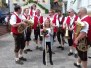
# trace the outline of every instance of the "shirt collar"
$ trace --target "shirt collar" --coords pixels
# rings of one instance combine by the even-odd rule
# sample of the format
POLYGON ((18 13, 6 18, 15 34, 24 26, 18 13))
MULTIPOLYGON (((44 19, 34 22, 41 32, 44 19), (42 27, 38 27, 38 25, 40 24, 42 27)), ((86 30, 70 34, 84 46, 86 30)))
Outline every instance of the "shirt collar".
POLYGON ((89 15, 86 15, 82 17, 81 20, 87 17, 89 15))
POLYGON ((13 13, 17 15, 18 16, 22 14, 18 14, 15 12, 13 13))
POLYGON ((73 17, 74 19, 76 15, 75 14, 71 17, 72 16, 68 16, 72 19, 73 17))

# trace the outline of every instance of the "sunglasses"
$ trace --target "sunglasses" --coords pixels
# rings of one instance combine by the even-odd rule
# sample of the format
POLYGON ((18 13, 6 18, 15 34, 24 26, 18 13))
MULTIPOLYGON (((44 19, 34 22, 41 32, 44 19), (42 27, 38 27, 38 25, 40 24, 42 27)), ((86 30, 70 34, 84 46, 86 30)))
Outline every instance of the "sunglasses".
POLYGON ((67 12, 70 13, 72 12, 67 12))

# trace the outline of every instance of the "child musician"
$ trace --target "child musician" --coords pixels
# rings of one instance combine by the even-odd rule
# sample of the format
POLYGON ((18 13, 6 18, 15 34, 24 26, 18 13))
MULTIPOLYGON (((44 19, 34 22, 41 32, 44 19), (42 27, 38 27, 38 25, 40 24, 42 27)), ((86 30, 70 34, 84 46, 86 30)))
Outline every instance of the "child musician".
POLYGON ((50 20, 48 19, 46 20, 45 20, 43 30, 45 29, 46 31, 47 29, 47 33, 44 37, 45 40, 44 41, 46 47, 45 48, 43 51, 43 64, 46 65, 45 54, 45 52, 47 49, 48 46, 49 54, 50 64, 53 65, 52 58, 51 43, 51 39, 52 31, 50 23, 50 20), (45 51, 45 49, 46 49, 46 50, 45 51))
MULTIPOLYGON (((29 49, 29 41, 31 40, 30 35, 31 37, 31 27, 27 27, 25 31, 24 32, 26 44, 26 50, 25 48, 24 53, 26 53, 30 51, 31 51, 33 50, 29 49)), ((22 16, 23 21, 24 20, 29 20, 30 19, 29 10, 27 7, 26 10, 25 8, 22 16)))

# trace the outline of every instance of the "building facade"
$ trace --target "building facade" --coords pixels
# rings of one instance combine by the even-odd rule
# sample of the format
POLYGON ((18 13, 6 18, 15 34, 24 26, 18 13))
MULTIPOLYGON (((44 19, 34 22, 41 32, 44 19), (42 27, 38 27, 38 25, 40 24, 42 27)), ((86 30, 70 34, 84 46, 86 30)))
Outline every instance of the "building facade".
POLYGON ((13 0, 11 1, 15 4, 23 5, 29 0, 13 0))
POLYGON ((10 13, 11 12, 15 11, 14 10, 14 5, 19 4, 17 5, 21 5, 21 6, 25 4, 28 0, 6 0, 6 3, 9 4, 10 13))
POLYGON ((50 10, 50 5, 51 7, 50 2, 50 0, 34 0, 32 1, 36 1, 49 10, 50 10))
POLYGON ((63 0, 63 4, 68 4, 65 6, 63 6, 63 8, 67 8, 67 10, 66 11, 71 8, 73 8, 77 13, 80 7, 84 7, 87 8, 88 14, 90 14, 91 16, 91 0, 63 0))

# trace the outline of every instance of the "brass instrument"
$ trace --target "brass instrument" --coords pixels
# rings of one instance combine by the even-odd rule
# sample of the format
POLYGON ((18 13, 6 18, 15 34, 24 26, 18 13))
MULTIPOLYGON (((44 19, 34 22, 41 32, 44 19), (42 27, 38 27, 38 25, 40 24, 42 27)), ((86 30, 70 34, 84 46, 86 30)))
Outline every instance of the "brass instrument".
POLYGON ((33 20, 32 19, 28 20, 24 20, 23 22, 24 22, 28 25, 26 26, 23 24, 19 25, 18 28, 18 33, 23 33, 26 28, 28 27, 32 27, 34 24, 33 20))
POLYGON ((83 52, 86 52, 88 49, 89 48, 91 47, 88 45, 87 44, 87 38, 85 38, 87 37, 83 38, 80 40, 79 40, 78 44, 77 49, 83 52))
MULTIPOLYGON (((87 51, 89 47, 87 44, 87 38, 85 37, 81 39, 78 41, 77 49, 83 52, 87 51)), ((78 21, 76 24, 76 30, 74 34, 74 38, 75 40, 78 36, 81 30, 84 26, 86 24, 82 23, 80 22, 82 21, 78 21)))
POLYGON ((65 24, 66 28, 65 33, 65 38, 69 39, 70 38, 69 35, 69 28, 67 24, 65 24))
POLYGON ((37 27, 39 29, 43 28, 42 27, 42 25, 39 21, 37 27))
POLYGON ((81 21, 78 21, 76 24, 76 33, 75 31, 74 35, 75 33, 74 38, 78 38, 77 37, 79 34, 81 30, 84 26, 83 22, 82 24, 81 21))

